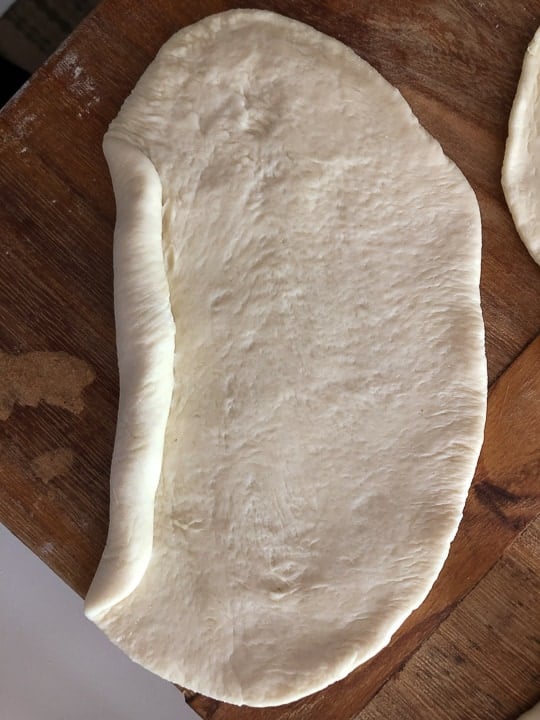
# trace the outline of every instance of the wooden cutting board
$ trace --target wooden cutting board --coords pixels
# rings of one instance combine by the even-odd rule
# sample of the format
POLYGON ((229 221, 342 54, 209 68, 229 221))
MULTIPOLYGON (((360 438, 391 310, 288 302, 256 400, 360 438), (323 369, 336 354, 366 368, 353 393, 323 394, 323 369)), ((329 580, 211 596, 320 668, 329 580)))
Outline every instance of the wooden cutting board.
MULTIPOLYGON (((499 181, 508 117, 526 47, 540 21, 540 2, 429 0, 324 0, 276 0, 250 3, 295 17, 347 43, 400 89, 421 121, 462 169, 477 192, 482 214, 484 243, 481 287, 491 390, 484 448, 459 531, 444 570, 425 603, 408 620, 387 648, 344 680, 315 695, 291 705, 267 710, 239 709, 187 692, 188 701, 203 718, 253 720, 327 718, 501 719, 514 717, 540 696, 540 519, 540 366, 540 283, 540 272, 520 243, 505 204, 499 181)), ((208 14, 235 6, 225 0, 154 0, 151 4, 126 0, 105 0, 0 114, 1 193, 0 318, 0 519, 82 596, 86 592, 102 550, 107 530, 108 480, 117 405, 117 380, 112 292, 112 242, 114 199, 101 149, 101 137, 122 102, 162 43, 177 29, 208 14)))

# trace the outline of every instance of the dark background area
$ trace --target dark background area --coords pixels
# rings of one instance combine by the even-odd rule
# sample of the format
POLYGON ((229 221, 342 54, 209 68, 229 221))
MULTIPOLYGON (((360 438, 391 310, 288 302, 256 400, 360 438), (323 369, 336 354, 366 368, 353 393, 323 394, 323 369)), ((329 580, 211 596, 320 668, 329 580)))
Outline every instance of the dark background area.
POLYGON ((0 106, 3 106, 31 75, 57 48, 89 12, 98 4, 98 0, 17 0, 0 19, 0 106))

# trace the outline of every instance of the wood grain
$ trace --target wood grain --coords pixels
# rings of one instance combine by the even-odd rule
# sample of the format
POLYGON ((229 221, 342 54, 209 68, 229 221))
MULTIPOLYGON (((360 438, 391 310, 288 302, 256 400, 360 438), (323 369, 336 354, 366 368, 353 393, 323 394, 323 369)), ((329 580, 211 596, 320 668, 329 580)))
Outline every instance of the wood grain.
MULTIPOLYGON (((474 717, 474 683, 503 704, 492 712, 517 713, 531 697, 529 675, 518 672, 510 700, 501 700, 495 664, 484 672, 481 658, 497 654, 498 643, 508 647, 506 658, 529 657, 530 648, 523 634, 523 619, 501 624, 497 634, 483 632, 477 649, 463 645, 484 612, 501 619, 513 597, 530 609, 530 595, 496 564, 506 551, 525 554, 515 572, 534 567, 530 555, 540 552, 536 534, 529 530, 507 551, 510 544, 538 514, 540 367, 540 328, 540 272, 519 241, 504 201, 499 181, 508 117, 525 49, 540 20, 540 2, 429 0, 412 1, 277 0, 249 3, 295 17, 346 42, 402 91, 421 121, 462 169, 477 193, 482 215, 484 244, 481 287, 491 388, 485 445, 463 519, 446 566, 428 599, 401 629, 388 648, 343 681, 294 705, 268 710, 239 709, 194 695, 189 701, 205 718, 353 718, 364 708, 365 717, 438 717, 457 717, 449 705, 467 709, 461 717, 474 717), (459 682, 444 681, 450 642, 458 644, 467 662, 459 664, 459 682), (413 670, 430 664, 433 677, 414 680, 413 670), (493 585, 470 600, 490 578, 493 585)), ((105 0, 50 61, 37 72, 22 92, 0 113, 0 218, 3 231, 0 270, 0 351, 11 355, 29 352, 64 353, 87 364, 96 378, 83 390, 81 414, 42 403, 35 407, 15 405, 8 419, 0 424, 0 519, 80 594, 85 594, 101 553, 107 529, 108 474, 114 436, 118 392, 112 299, 112 238, 115 202, 101 151, 102 134, 132 87, 163 42, 179 27, 233 5, 226 0, 153 0, 105 0), (35 471, 40 459, 61 452, 70 456, 71 467, 45 481, 35 471)))
POLYGON ((441 716, 441 707, 447 720, 504 720, 524 711, 540 698, 540 520, 535 520, 507 550, 499 561, 421 647, 402 669, 356 717, 360 720, 387 720, 394 717, 403 720, 432 720, 441 716))

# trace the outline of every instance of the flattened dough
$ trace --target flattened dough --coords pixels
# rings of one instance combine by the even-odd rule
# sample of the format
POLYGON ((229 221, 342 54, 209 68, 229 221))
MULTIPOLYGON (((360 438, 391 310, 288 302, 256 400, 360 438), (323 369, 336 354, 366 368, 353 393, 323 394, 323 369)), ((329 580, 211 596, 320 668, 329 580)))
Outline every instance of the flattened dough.
POLYGON ((502 184, 507 203, 520 237, 535 261, 540 264, 540 179, 537 174, 540 167, 540 28, 527 49, 520 78, 509 121, 509 128, 502 171, 502 184))
POLYGON ((111 480, 110 532, 104 555, 86 601, 86 613, 134 660, 180 685, 231 703, 265 706, 289 702, 340 679, 383 647, 405 618, 424 599, 441 568, 458 525, 481 445, 486 401, 486 371, 479 291, 481 237, 479 211, 473 192, 458 169, 419 124, 401 95, 350 49, 304 25, 267 12, 241 10, 213 16, 176 34, 160 51, 109 128, 104 145, 116 193, 115 282, 121 398, 111 480))

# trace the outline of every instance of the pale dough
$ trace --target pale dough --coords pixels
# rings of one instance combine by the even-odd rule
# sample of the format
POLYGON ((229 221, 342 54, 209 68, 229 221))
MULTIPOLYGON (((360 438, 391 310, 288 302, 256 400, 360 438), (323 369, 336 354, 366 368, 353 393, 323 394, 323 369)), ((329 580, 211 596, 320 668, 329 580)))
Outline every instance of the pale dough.
POLYGON ((133 659, 173 682, 225 701, 263 706, 291 701, 336 681, 382 648, 411 611, 421 603, 439 573, 458 525, 482 440, 486 399, 486 368, 479 291, 481 236, 478 202, 463 176, 421 126, 398 91, 348 48, 304 25, 268 12, 240 10, 213 16, 176 34, 160 51, 111 125, 103 142, 116 193, 115 283, 121 399, 111 481, 110 532, 104 556, 86 600, 86 613, 133 659))
POLYGON ((540 264, 540 179, 537 174, 540 166, 540 28, 527 48, 520 79, 510 117, 508 135, 502 172, 502 182, 504 193, 516 227, 521 238, 534 260, 540 264))

